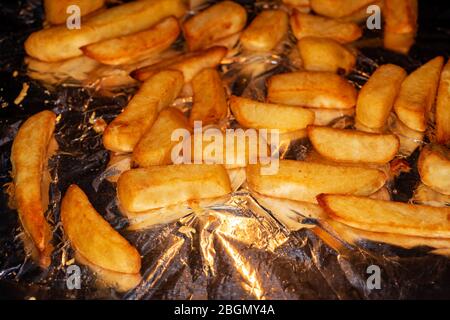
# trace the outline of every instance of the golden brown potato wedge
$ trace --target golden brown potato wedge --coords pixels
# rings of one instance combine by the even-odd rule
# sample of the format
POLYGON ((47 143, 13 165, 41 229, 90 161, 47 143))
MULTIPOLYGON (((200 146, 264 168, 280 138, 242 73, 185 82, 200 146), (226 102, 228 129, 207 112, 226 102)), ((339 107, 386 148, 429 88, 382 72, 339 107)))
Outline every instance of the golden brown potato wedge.
POLYGON ((442 56, 438 56, 420 67, 407 76, 402 84, 398 95, 394 104, 394 109, 398 117, 405 125, 414 130, 422 132, 426 130, 428 117, 434 103, 440 75, 444 60, 442 56))
POLYGON ((415 205, 397 202, 370 199, 365 197, 323 194, 317 197, 320 205, 332 219, 355 228, 373 232, 390 233, 413 236, 436 238, 450 238, 450 221, 448 218, 450 214, 450 208, 442 208, 420 205, 415 205))
POLYGON ((67 11, 68 7, 72 5, 76 5, 80 8, 81 16, 84 16, 104 6, 106 0, 44 0, 45 17, 48 22, 52 24, 60 24, 65 23, 70 14, 67 11))
POLYGON ((243 127, 261 129, 277 129, 281 132, 290 132, 305 129, 309 124, 313 124, 314 120, 314 113, 307 109, 295 106, 264 103, 241 97, 233 96, 230 99, 230 107, 236 119, 243 127))
POLYGON ((193 96, 193 104, 189 119, 190 124, 193 125, 194 121, 202 121, 202 125, 213 124, 226 117, 228 113, 228 108, 225 89, 219 74, 215 69, 207 68, 198 73, 192 80, 193 96))
POLYGON ((14 201, 18 211, 20 221, 25 232, 26 237, 31 240, 33 252, 40 265, 44 267, 48 267, 51 261, 52 246, 50 242, 52 237, 50 226, 46 220, 45 213, 48 208, 48 203, 49 181, 43 181, 46 176, 48 179, 47 163, 48 159, 52 152, 50 148, 56 121, 56 115, 50 111, 43 111, 32 116, 25 121, 20 128, 14 140, 11 153, 12 173, 14 185, 14 201))
POLYGON ((314 125, 328 125, 335 120, 336 120, 343 117, 352 117, 355 113, 355 108, 345 109, 335 109, 315 108, 305 108, 307 109, 313 112, 314 112, 315 116, 314 121, 314 125))
POLYGON ((438 192, 446 195, 450 195, 450 151, 444 147, 435 145, 437 146, 428 146, 422 149, 418 163, 418 168, 421 179, 423 183, 438 192))
POLYGON ((270 51, 285 37, 288 31, 289 22, 287 13, 281 10, 265 10, 258 15, 241 35, 241 42, 244 48, 248 50, 259 51, 270 51))
POLYGON ((148 210, 167 206, 186 201, 223 196, 231 192, 229 177, 225 169, 222 165, 190 164, 184 164, 180 165, 158 166, 139 169, 134 169, 123 173, 119 179, 117 186, 118 198, 122 209, 128 212, 142 212, 148 210))
POLYGON ((362 9, 366 9, 368 6, 374 2, 374 0, 315 0, 311 0, 311 7, 314 12, 320 15, 332 18, 343 18, 350 15, 354 14, 362 9))
POLYGON ((89 57, 104 64, 111 65, 117 65, 129 63, 152 55, 156 55, 169 47, 177 38, 180 32, 178 21, 175 17, 168 17, 151 28, 147 30, 120 37, 99 42, 81 48, 84 54, 89 57))
POLYGON ((25 43, 25 47, 27 54, 42 61, 51 62, 63 60, 75 57, 82 55, 81 47, 101 41, 131 34, 150 28, 162 19, 172 15, 178 17, 184 15, 186 8, 183 0, 141 0, 120 5, 107 10, 84 21, 81 29, 68 29, 65 25, 53 27, 35 32, 31 34, 25 43))
POLYGON ((298 40, 297 44, 303 64, 304 68, 309 71, 317 71, 340 72, 349 73, 354 67, 356 62, 356 58, 354 54, 344 46, 335 40, 331 39, 316 37, 305 37, 298 40))
POLYGON ((402 68, 392 64, 386 64, 380 66, 371 76, 364 86, 363 86, 358 95, 356 111, 356 121, 367 127, 377 129, 385 126, 395 100, 398 94, 401 85, 406 75, 406 71, 402 68))
POLYGON ((416 188, 413 195, 412 200, 414 203, 440 207, 450 206, 450 195, 447 195, 437 192, 421 182, 416 188))
POLYGON ((435 116, 436 128, 436 141, 441 144, 450 145, 450 59, 446 64, 441 73, 439 87, 437 95, 435 116))
POLYGON ((268 101, 276 103, 317 108, 348 109, 354 107, 356 103, 356 91, 353 85, 343 78, 336 74, 327 72, 300 71, 300 72, 287 73, 272 76, 268 81, 268 101))
POLYGON ((345 129, 337 129, 328 127, 314 126, 308 126, 308 136, 314 148, 319 154, 328 159, 339 162, 362 163, 384 164, 392 160, 397 153, 399 148, 399 140, 395 135, 389 134, 377 134, 345 129))
POLYGON ((288 160, 280 160, 278 173, 271 175, 262 175, 260 170, 262 165, 249 165, 247 168, 247 182, 251 190, 255 191, 261 194, 269 196, 307 202, 316 203, 316 196, 322 193, 330 192, 341 194, 370 195, 377 191, 385 184, 387 176, 382 172, 376 169, 357 167, 322 164, 311 162, 288 160))
POLYGON ((385 22, 384 42, 384 46, 388 49, 405 54, 407 54, 410 48, 413 44, 417 27, 418 5, 417 0, 395 0, 393 1, 385 1, 385 5, 383 11, 385 22))
POLYGON ((139 141, 133 151, 133 162, 140 167, 146 167, 156 165, 166 165, 172 163, 171 154, 173 148, 179 141, 172 141, 171 138, 173 132, 178 129, 189 129, 189 125, 187 119, 181 111, 175 108, 170 107, 161 111, 158 116, 151 129, 146 132, 139 141))
POLYGON ((138 80, 144 81, 160 70, 167 69, 177 70, 182 72, 186 83, 190 82, 197 73, 206 68, 216 68, 220 63, 227 53, 227 48, 219 46, 215 46, 205 50, 194 52, 192 52, 169 59, 153 65, 136 70, 131 75, 138 80))
POLYGON ((184 24, 182 28, 189 50, 194 51, 204 48, 220 39, 241 31, 245 26, 247 19, 247 13, 245 9, 237 3, 230 1, 224 1, 213 5, 205 10, 187 20, 184 24))
POLYGON ((416 148, 423 144, 423 141, 425 133, 411 129, 404 124, 397 118, 397 117, 393 116, 388 119, 389 127, 390 131, 398 137, 400 143, 399 154, 404 156, 408 156, 412 154, 416 148))
POLYGON ((139 274, 141 266, 141 258, 137 250, 113 228, 109 224, 94 208, 89 201, 85 193, 76 185, 71 185, 68 189, 61 203, 61 219, 64 231, 74 250, 92 264, 107 270, 127 274, 139 274))
POLYGON ((182 73, 174 70, 165 70, 157 73, 143 83, 140 89, 130 101, 124 111, 111 122, 106 129, 103 135, 103 143, 106 149, 116 152, 132 152, 135 146, 143 135, 152 125, 160 111, 171 104, 178 95, 184 83, 182 73))
POLYGON ((301 39, 305 37, 317 37, 330 38, 342 43, 348 43, 356 40, 362 36, 362 30, 357 24, 350 22, 345 22, 309 14, 299 12, 298 10, 294 10, 290 20, 291 27, 296 38, 301 39))
POLYGON ((294 8, 302 12, 308 13, 310 10, 310 0, 282 0, 282 2, 286 5, 291 8, 294 8))

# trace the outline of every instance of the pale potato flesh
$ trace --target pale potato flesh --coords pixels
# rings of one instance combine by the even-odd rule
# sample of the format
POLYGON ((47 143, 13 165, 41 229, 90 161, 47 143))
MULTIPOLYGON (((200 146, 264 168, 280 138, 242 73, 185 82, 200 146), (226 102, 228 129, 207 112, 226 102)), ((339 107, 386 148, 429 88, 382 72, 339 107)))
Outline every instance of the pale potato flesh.
POLYGON ((308 126, 308 136, 314 148, 319 154, 328 159, 340 162, 385 164, 394 158, 399 149, 399 140, 395 135, 389 134, 381 134, 369 133, 353 130, 329 128, 331 127, 308 126))
POLYGON ((450 61, 448 61, 443 69, 440 77, 440 81, 437 95, 435 116, 436 126, 436 139, 438 143, 450 146, 450 61))
POLYGON ((65 23, 71 14, 67 12, 67 8, 72 5, 76 5, 80 8, 81 16, 84 16, 104 6, 106 0, 44 0, 45 17, 48 22, 52 24, 60 24, 65 23))
POLYGON ((90 262, 97 266, 107 270, 129 274, 139 274, 141 266, 141 258, 139 252, 124 238, 113 228, 109 224, 94 208, 89 201, 85 193, 76 185, 71 185, 66 192, 61 204, 61 219, 65 234, 69 240, 74 250, 90 262))
POLYGON ((424 132, 427 127, 427 121, 436 97, 436 93, 439 81, 440 74, 444 60, 442 56, 438 56, 420 67, 407 76, 402 84, 398 95, 394 104, 394 109, 398 117, 405 125, 414 130, 424 132))
POLYGON ((251 190, 253 190, 261 194, 269 196, 313 203, 317 203, 316 196, 322 193, 353 194, 358 195, 368 195, 372 194, 378 190, 385 184, 387 177, 384 173, 376 169, 347 166, 343 166, 310 162, 289 160, 280 160, 278 173, 271 175, 261 175, 261 165, 249 165, 247 168, 247 182, 251 190))
POLYGON ((401 84, 406 76, 406 71, 401 67, 391 64, 386 64, 378 67, 361 89, 358 95, 356 111, 356 121, 370 128, 381 128, 385 126, 395 100, 399 92, 401 84))
POLYGON ((187 119, 180 110, 170 107, 161 111, 151 129, 145 133, 134 149, 132 158, 134 163, 141 167, 146 167, 156 165, 166 165, 172 163, 171 155, 172 149, 179 141, 172 141, 171 138, 173 132, 178 129, 189 129, 189 127, 187 119))
POLYGON ((344 78, 336 74, 328 72, 300 71, 299 72, 285 73, 272 76, 268 81, 268 99, 270 102, 316 108, 349 109, 355 107, 357 94, 353 85, 344 78))
POLYGON ((179 94, 184 83, 183 76, 181 72, 173 70, 165 70, 157 73, 144 82, 138 91, 128 104, 121 114, 114 119, 107 127, 103 135, 103 143, 106 149, 116 152, 132 152, 134 148, 145 132, 151 127, 160 111, 171 104, 179 94))
POLYGON ((375 232, 390 233, 412 236, 436 238, 450 238, 450 207, 442 208, 388 201, 370 199, 363 197, 325 194, 318 196, 319 203, 331 219, 352 227, 363 230, 375 232))
POLYGON ((435 147, 426 146, 421 152, 418 163, 418 168, 421 179, 423 183, 438 192, 446 195, 450 195, 450 151, 444 147, 434 146, 435 147))
POLYGON ((187 201, 223 196, 231 192, 229 177, 225 169, 222 165, 192 164, 180 164, 182 165, 154 166, 148 168, 134 169, 123 173, 119 179, 117 186, 118 198, 122 209, 128 212, 143 212, 147 210, 163 207, 187 201))
POLYGON ((52 233, 49 225, 45 218, 45 214, 48 204, 48 184, 44 191, 41 184, 46 173, 45 171, 47 166, 49 145, 53 136, 56 120, 56 115, 50 111, 43 111, 32 116, 25 121, 20 128, 14 140, 11 153, 12 173, 14 185, 14 199, 18 212, 21 223, 27 236, 36 248, 38 261, 42 266, 47 267, 50 263, 51 243, 52 233))
POLYGON ((241 42, 244 48, 248 50, 259 51, 270 51, 286 36, 289 24, 287 13, 281 10, 265 10, 258 15, 241 35, 241 42))

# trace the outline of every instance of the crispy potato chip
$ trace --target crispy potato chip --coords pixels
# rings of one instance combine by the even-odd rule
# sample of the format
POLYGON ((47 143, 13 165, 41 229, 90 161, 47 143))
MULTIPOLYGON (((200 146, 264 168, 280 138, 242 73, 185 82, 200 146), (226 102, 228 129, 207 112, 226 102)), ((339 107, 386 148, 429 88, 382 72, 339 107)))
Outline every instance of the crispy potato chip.
POLYGON ((440 146, 428 146, 423 148, 420 155, 418 163, 418 168, 421 180, 426 185, 438 192, 446 195, 450 195, 450 151, 444 147, 440 146))
POLYGON ((241 42, 244 48, 248 50, 261 51, 270 51, 285 37, 288 31, 289 22, 287 13, 281 10, 265 10, 258 15, 241 35, 241 42))
POLYGON ((415 205, 397 202, 370 199, 363 197, 326 194, 322 194, 317 197, 318 201, 321 206, 332 219, 354 228, 374 232, 390 233, 413 236, 435 238, 450 238, 450 208, 442 208, 420 205, 415 205))
POLYGON ((347 16, 351 15, 358 11, 362 9, 366 10, 368 6, 374 2, 374 0, 315 0, 311 0, 311 7, 314 12, 320 15, 332 18, 343 18, 347 16))
POLYGON ((386 175, 382 172, 376 169, 347 166, 332 165, 301 161, 287 160, 280 160, 278 173, 271 175, 261 175, 261 164, 247 166, 247 182, 251 190, 255 191, 261 194, 269 196, 307 202, 316 203, 316 196, 322 193, 354 194, 359 195, 368 195, 372 194, 381 188, 386 182, 386 175))
POLYGON ((399 140, 395 135, 389 134, 377 134, 345 129, 337 129, 328 127, 312 126, 308 126, 308 136, 314 148, 319 154, 328 159, 339 162, 362 163, 368 163, 383 164, 392 160, 397 153, 399 148, 399 140))
POLYGON ((336 74, 328 72, 298 71, 300 72, 286 73, 272 76, 268 81, 268 101, 276 103, 317 108, 349 109, 355 106, 357 93, 353 85, 343 78, 336 74))
POLYGON ((420 67, 407 76, 402 84, 398 95, 394 104, 394 109, 398 117, 405 125, 414 130, 422 132, 426 130, 428 117, 434 103, 440 75, 444 60, 442 56, 438 56, 420 67))
POLYGON ((45 17, 48 22, 52 24, 60 24, 65 23, 71 14, 67 13, 68 6, 74 5, 78 6, 80 10, 81 16, 85 16, 92 12, 93 12, 104 6, 106 0, 44 0, 45 17))
POLYGON ((450 145, 450 59, 446 64, 441 73, 439 87, 437 95, 435 116, 436 122, 436 141, 441 144, 450 145))
POLYGON ((230 1, 224 1, 213 5, 196 15, 188 19, 182 26, 183 31, 189 50, 194 51, 205 48, 209 45, 220 39, 241 31, 245 26, 247 19, 247 13, 245 9, 237 3, 230 1))
POLYGON ((361 89, 358 96, 356 111, 356 121, 370 128, 381 128, 385 126, 395 100, 400 89, 401 84, 406 76, 406 71, 401 67, 391 64, 386 64, 378 67, 361 89))
POLYGON ((26 236, 30 239, 36 250, 36 257, 40 265, 44 267, 48 267, 51 261, 51 256, 52 246, 50 242, 52 237, 50 226, 46 220, 45 213, 48 208, 48 203, 49 181, 45 182, 44 177, 48 176, 47 167, 48 159, 52 152, 50 148, 56 121, 56 115, 50 111, 43 111, 28 118, 21 126, 14 140, 11 153, 12 173, 14 185, 14 200, 17 208, 20 221, 24 229, 26 236))
POLYGON ((184 83, 182 73, 174 70, 168 70, 159 72, 144 82, 139 90, 130 101, 124 111, 111 122, 106 129, 103 135, 103 143, 106 149, 116 152, 132 152, 135 146, 143 135, 152 125, 155 120, 160 110, 170 105, 178 95, 184 83))
POLYGON ((81 48, 84 54, 89 57, 104 64, 111 65, 117 65, 129 63, 152 55, 156 55, 169 47, 177 38, 180 32, 178 21, 175 17, 168 17, 151 28, 147 30, 120 37, 99 42, 81 48))

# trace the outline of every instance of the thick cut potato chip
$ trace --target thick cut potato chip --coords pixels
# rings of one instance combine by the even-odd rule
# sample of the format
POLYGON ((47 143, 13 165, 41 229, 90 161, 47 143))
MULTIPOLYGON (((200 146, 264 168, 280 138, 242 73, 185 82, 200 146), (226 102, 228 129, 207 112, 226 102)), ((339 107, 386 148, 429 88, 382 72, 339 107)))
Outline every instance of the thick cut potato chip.
POLYGON ((151 129, 145 133, 134 149, 132 158, 134 163, 141 167, 146 167, 156 165, 166 165, 172 163, 171 155, 173 147, 179 142, 171 140, 172 134, 175 130, 180 129, 188 130, 189 127, 187 119, 180 110, 170 107, 161 111, 151 129))
POLYGON ((137 60, 156 55, 169 47, 177 38, 180 32, 178 21, 175 17, 169 17, 147 30, 132 34, 92 44, 81 48, 84 54, 89 57, 104 64, 111 65, 119 65, 137 61, 137 60))
POLYGON ((332 39, 313 37, 305 37, 298 40, 297 44, 303 64, 304 68, 309 71, 319 71, 340 72, 349 73, 354 67, 356 62, 356 58, 354 54, 344 46, 338 42, 332 39))
POLYGON ((48 208, 48 187, 47 183, 43 181, 47 173, 47 162, 51 152, 49 149, 53 136, 56 119, 56 115, 50 111, 43 111, 32 116, 25 121, 20 128, 14 140, 11 153, 12 173, 14 185, 14 196, 15 206, 17 207, 20 220, 26 235, 35 247, 38 261, 41 266, 46 267, 50 264, 50 256, 52 249, 51 243, 52 233, 49 225, 45 217, 45 213, 48 208))
POLYGON ((421 179, 423 183, 438 192, 446 195, 450 195, 450 151, 444 147, 440 146, 426 146, 421 152, 418 163, 418 168, 421 179))
POLYGON ((109 224, 93 207, 84 192, 77 185, 71 185, 68 189, 61 203, 61 219, 65 233, 71 244, 74 250, 94 265, 111 271, 129 274, 136 274, 140 272, 141 264, 141 258, 137 250, 113 228, 109 224))
POLYGON ((436 141, 441 144, 450 145, 450 59, 446 64, 441 73, 439 87, 437 95, 435 116, 436 126, 436 141))
POLYGON ((164 207, 186 201, 190 201, 205 198, 213 198, 222 196, 231 192, 229 177, 225 169, 222 165, 192 164, 184 164, 182 165, 156 166, 139 169, 134 169, 123 173, 119 179, 117 186, 118 198, 122 209, 128 212, 143 212, 147 210, 164 207))
POLYGON ((320 15, 332 18, 343 18, 350 15, 354 14, 362 9, 366 10, 368 6, 374 2, 374 0, 315 0, 311 0, 311 7, 314 12, 320 15))
POLYGON ((308 14, 302 13, 295 9, 290 19, 291 28, 294 34, 297 39, 301 39, 305 37, 317 37, 330 38, 342 43, 353 42, 362 36, 362 30, 357 24, 350 22, 346 22, 308 14))
POLYGON ((299 72, 288 73, 271 76, 268 81, 268 99, 270 102, 316 108, 348 109, 355 106, 357 93, 353 85, 345 79, 334 73, 324 72, 301 71, 299 72))
POLYGON ((225 89, 219 74, 215 69, 208 68, 198 73, 192 80, 193 96, 193 104, 189 119, 190 124, 193 125, 194 121, 202 121, 202 125, 206 125, 216 123, 227 116, 228 112, 228 107, 226 97, 225 89))
POLYGON ((230 100, 230 107, 237 121, 243 126, 248 128, 265 129, 277 129, 283 132, 290 132, 304 129, 309 125, 314 123, 314 113, 308 109, 294 106, 264 103, 241 97, 232 96, 230 100))
POLYGON ((42 61, 51 62, 63 60, 75 57, 82 55, 81 47, 101 41, 131 34, 150 28, 163 18, 173 15, 180 18, 185 13, 186 9, 183 0, 142 0, 132 2, 117 6, 107 10, 84 21, 81 29, 68 29, 65 25, 48 28, 32 33, 25 43, 25 50, 29 55, 42 61))
POLYGON ((308 136, 314 148, 319 154, 328 159, 339 162, 383 164, 392 160, 399 150, 399 140, 395 135, 389 134, 377 134, 345 129, 337 129, 328 127, 312 126, 308 126, 308 136))
POLYGON ((269 196, 307 202, 316 203, 316 196, 322 193, 328 192, 342 194, 369 195, 380 189, 386 182, 386 175, 382 172, 376 169, 357 167, 322 164, 311 162, 288 160, 280 160, 278 173, 271 175, 261 175, 261 165, 249 165, 247 168, 247 182, 251 190, 253 190, 261 194, 269 196))
POLYGON ((395 100, 400 89, 401 84, 406 76, 406 71, 401 67, 391 64, 385 64, 387 65, 382 65, 374 72, 366 83, 362 88, 359 93, 357 101, 356 114, 356 121, 369 128, 375 129, 382 128, 385 126, 395 100))
POLYGON ((434 103, 440 75, 444 60, 442 56, 438 56, 420 67, 406 77, 402 84, 394 105, 394 109, 398 117, 405 125, 414 130, 422 132, 426 130, 428 117, 434 103))
POLYGON ((241 31, 245 26, 247 19, 247 13, 245 9, 237 3, 230 1, 224 1, 213 5, 205 10, 187 20, 182 26, 184 34, 189 50, 193 51, 206 48, 209 45, 220 39, 241 31))
POLYGON ((160 111, 171 104, 178 95, 184 83, 182 73, 174 70, 166 70, 156 74, 143 83, 140 89, 130 101, 124 111, 108 125, 103 135, 103 143, 106 149, 116 152, 132 152, 135 146, 144 134, 152 125, 160 111))
POLYGON ((82 17, 104 6, 106 0, 44 0, 44 4, 45 16, 47 21, 52 24, 60 24, 65 23, 71 14, 67 12, 68 7, 74 5, 78 6, 82 17))
POLYGON ((252 22, 248 28, 241 34, 241 42, 244 48, 248 50, 261 51, 270 51, 286 36, 289 24, 287 13, 281 10, 265 10, 260 13, 252 22))
POLYGON ((192 52, 169 59, 137 70, 131 73, 132 77, 140 81, 144 81, 159 71, 165 69, 177 70, 183 73, 185 82, 187 83, 191 81, 195 75, 205 68, 216 68, 220 63, 227 53, 227 48, 219 46, 215 46, 205 50, 194 52, 192 52))
POLYGON ((352 227, 363 230, 375 232, 390 233, 412 236, 436 238, 450 238, 450 208, 442 208, 420 205, 415 205, 397 202, 370 199, 364 197, 323 194, 317 197, 319 203, 326 212, 332 219, 352 227))

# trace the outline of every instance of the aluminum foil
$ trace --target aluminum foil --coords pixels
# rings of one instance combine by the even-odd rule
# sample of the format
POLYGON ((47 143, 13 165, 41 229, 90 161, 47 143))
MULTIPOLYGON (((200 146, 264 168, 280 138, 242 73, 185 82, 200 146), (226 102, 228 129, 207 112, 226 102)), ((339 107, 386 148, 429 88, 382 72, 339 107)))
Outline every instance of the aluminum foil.
MULTIPOLYGON (((280 217, 286 209, 282 203, 274 210, 269 210, 242 185, 230 196, 221 201, 194 208, 184 208, 180 218, 170 223, 152 226, 144 230, 130 231, 127 219, 122 216, 115 201, 115 186, 106 179, 109 154, 102 146, 101 135, 95 124, 101 119, 109 123, 126 105, 134 88, 105 93, 69 82, 51 86, 27 78, 22 43, 29 33, 41 27, 42 10, 38 1, 30 0, 1 6, 1 17, 13 22, 12 26, 3 25, 0 37, 1 46, 0 133, 0 180, 4 192, 0 193, 0 297, 48 299, 369 299, 450 298, 450 261, 447 257, 430 254, 430 248, 416 248, 411 250, 363 240, 353 244, 344 243, 320 227, 318 220, 301 217, 297 220, 306 228, 293 232, 280 217), (25 254, 20 236, 21 232, 16 212, 8 207, 7 187, 11 181, 9 160, 12 141, 22 121, 32 114, 43 109, 50 109, 59 115, 55 135, 60 148, 50 162, 52 180, 48 218, 53 225, 55 250, 50 268, 42 270, 25 254), (138 249, 142 256, 142 282, 133 290, 123 294, 99 285, 94 274, 82 265, 81 289, 69 290, 67 286, 67 266, 77 263, 59 222, 59 208, 61 197, 71 183, 76 183, 85 191, 97 211, 138 249), (381 271, 381 289, 369 289, 367 267, 377 265, 381 271), (30 85, 27 96, 18 106, 13 103, 24 82, 30 85), (334 246, 330 239, 338 240, 339 246, 334 246)), ((427 28, 420 28, 417 44, 408 58, 367 45, 379 41, 380 33, 366 30, 364 39, 354 45, 359 51, 357 70, 347 77, 359 87, 378 64, 392 62, 411 70, 435 55, 449 53, 448 37, 450 31, 437 22, 431 23, 433 11, 421 6, 421 20, 427 28)), ((243 52, 238 45, 220 68, 230 93, 262 100, 265 95, 265 79, 274 74, 298 69, 292 54, 294 43, 291 35, 273 52, 262 55, 243 52)), ((390 189, 392 197, 399 201, 409 201, 419 178, 415 169, 402 174, 393 181, 390 189)), ((284 158, 303 159, 310 148, 307 141, 300 140, 290 144, 283 154, 284 158)), ((251 18, 262 8, 281 6, 277 1, 238 1, 245 5, 251 18)), ((189 110, 191 100, 187 97, 175 102, 182 110, 189 110)), ((352 126, 352 119, 336 119, 335 126, 352 126)), ((416 151, 406 159, 413 169, 417 158, 416 151)), ((230 117, 228 125, 234 127, 236 122, 230 117)))

